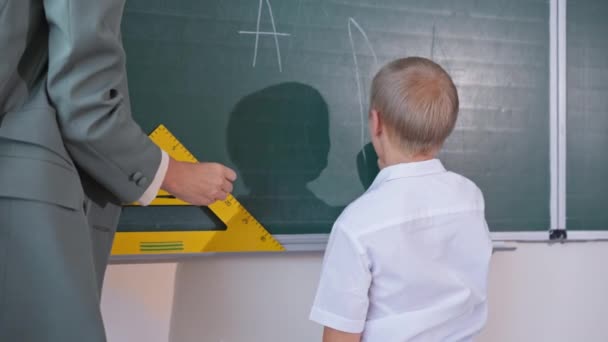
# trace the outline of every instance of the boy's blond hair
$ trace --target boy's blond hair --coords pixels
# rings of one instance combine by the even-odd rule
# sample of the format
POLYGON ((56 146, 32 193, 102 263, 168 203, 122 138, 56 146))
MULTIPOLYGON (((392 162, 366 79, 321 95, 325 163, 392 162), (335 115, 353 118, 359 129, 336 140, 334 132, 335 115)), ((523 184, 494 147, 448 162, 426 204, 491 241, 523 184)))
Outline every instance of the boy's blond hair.
POLYGON ((440 66, 429 59, 418 57, 409 57, 393 61, 384 66, 374 77, 371 90, 371 107, 379 113, 389 131, 389 137, 396 140, 409 155, 424 154, 438 150, 454 128, 458 113, 459 103, 457 90, 449 74, 440 66))

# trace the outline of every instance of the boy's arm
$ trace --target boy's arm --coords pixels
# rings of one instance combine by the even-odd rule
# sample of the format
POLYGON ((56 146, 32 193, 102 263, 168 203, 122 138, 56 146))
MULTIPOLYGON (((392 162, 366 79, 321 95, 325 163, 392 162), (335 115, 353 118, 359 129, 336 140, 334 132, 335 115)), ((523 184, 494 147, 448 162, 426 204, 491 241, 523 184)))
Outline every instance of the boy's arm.
POLYGON ((361 342, 361 333, 349 333, 333 329, 334 328, 326 327, 325 326, 323 336, 323 342, 361 342))
POLYGON ((323 341, 359 341, 362 331, 364 330, 369 303, 368 293, 372 278, 370 269, 371 265, 364 249, 357 240, 347 233, 340 223, 336 223, 331 233, 323 264, 323 268, 315 300, 310 315, 310 319, 326 327, 323 341))

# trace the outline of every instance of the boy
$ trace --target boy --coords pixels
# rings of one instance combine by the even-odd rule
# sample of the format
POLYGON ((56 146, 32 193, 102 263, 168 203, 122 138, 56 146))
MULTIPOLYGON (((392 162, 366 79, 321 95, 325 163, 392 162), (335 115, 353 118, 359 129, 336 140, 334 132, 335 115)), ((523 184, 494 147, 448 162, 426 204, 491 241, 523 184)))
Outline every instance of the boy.
POLYGON ((323 342, 338 342, 470 341, 485 323, 487 312, 486 294, 488 269, 492 246, 484 214, 484 201, 481 191, 468 179, 446 170, 435 157, 454 127, 458 111, 458 94, 450 76, 439 65, 425 58, 411 57, 394 61, 381 68, 372 83, 369 127, 372 143, 377 154, 380 172, 367 192, 347 207, 334 225, 326 253, 320 282, 310 319, 325 326, 323 342))

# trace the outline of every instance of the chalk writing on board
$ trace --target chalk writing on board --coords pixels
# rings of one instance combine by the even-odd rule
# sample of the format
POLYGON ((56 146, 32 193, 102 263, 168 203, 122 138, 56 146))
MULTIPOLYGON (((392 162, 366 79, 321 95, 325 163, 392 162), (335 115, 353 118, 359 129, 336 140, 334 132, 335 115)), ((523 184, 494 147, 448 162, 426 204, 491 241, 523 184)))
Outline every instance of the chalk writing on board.
POLYGON ((430 59, 433 60, 434 60, 435 45, 436 37, 436 29, 435 25, 433 25, 432 30, 431 51, 430 54, 430 59))
POLYGON ((448 58, 438 37, 436 30, 436 24, 433 24, 432 29, 432 35, 430 51, 430 59, 434 61, 438 60, 439 58, 443 59, 441 63, 444 68, 451 74, 455 71, 451 67, 448 61, 448 58), (436 51, 440 53, 436 55, 436 51))
MULTIPOLYGON (((354 65, 357 89, 361 124, 361 146, 364 146, 366 137, 365 128, 365 121, 366 119, 365 114, 363 89, 355 47, 352 30, 353 25, 360 33, 363 37, 365 42, 373 57, 374 63, 374 69, 377 67, 378 63, 377 57, 375 52, 366 33, 353 17, 348 18, 348 31, 354 65)), ((363 157, 365 161, 367 157, 364 149, 363 152, 363 157)))
POLYGON ((274 18, 271 5, 269 0, 263 0, 259 0, 258 14, 257 18, 256 31, 246 31, 242 30, 237 32, 240 34, 246 34, 255 35, 255 44, 254 51, 252 67, 256 66, 259 41, 259 37, 262 35, 268 35, 273 36, 275 43, 277 57, 278 63, 279 71, 282 72, 282 64, 279 44, 278 39, 279 36, 289 36, 289 33, 277 32, 274 18), (272 27, 272 32, 260 31, 260 24, 263 5, 265 1, 270 18, 272 27))

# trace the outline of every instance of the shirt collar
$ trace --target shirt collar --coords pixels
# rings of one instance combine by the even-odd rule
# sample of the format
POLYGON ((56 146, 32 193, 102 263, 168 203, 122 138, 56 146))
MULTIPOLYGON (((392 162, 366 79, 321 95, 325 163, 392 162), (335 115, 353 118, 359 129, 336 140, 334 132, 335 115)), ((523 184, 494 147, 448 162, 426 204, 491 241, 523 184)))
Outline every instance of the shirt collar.
POLYGON ((446 172, 446 170, 439 159, 433 159, 419 162, 403 163, 386 167, 381 170, 370 187, 370 189, 375 188, 381 184, 388 181, 401 178, 417 177, 446 172))

